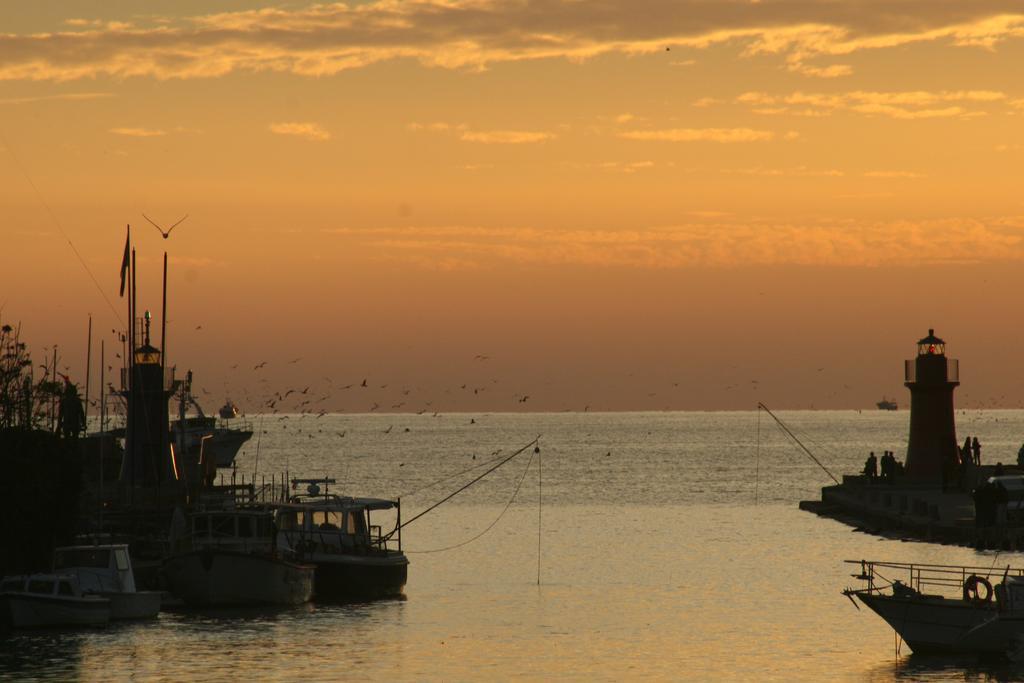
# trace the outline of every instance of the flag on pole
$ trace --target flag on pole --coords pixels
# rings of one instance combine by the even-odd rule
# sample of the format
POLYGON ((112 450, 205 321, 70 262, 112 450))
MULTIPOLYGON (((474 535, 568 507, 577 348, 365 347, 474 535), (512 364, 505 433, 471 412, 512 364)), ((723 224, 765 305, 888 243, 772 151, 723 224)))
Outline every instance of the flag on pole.
POLYGON ((128 226, 128 231, 126 235, 126 240, 124 250, 123 258, 120 271, 120 296, 123 297, 125 292, 126 278, 129 266, 130 252, 130 226, 128 226))

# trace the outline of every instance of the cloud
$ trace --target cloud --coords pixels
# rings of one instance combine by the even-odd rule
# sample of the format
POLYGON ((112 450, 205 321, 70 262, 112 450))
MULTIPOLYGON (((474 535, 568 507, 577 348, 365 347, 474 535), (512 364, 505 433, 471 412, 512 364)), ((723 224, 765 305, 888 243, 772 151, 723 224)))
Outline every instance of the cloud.
POLYGON ((455 130, 463 130, 467 129, 466 124, 451 124, 444 122, 423 123, 413 122, 406 125, 410 131, 422 131, 445 132, 455 130))
POLYGON ((804 166, 798 166, 790 168, 769 168, 759 167, 732 169, 727 169, 723 170, 724 174, 754 176, 775 177, 843 177, 846 175, 843 171, 835 169, 811 169, 804 166))
POLYGON ((957 218, 921 221, 898 220, 867 222, 860 220, 823 220, 803 222, 740 221, 716 212, 695 212, 703 221, 671 226, 615 230, 544 230, 532 228, 495 228, 456 226, 410 228, 346 229, 329 231, 391 257, 427 265, 443 258, 454 268, 463 262, 478 267, 499 267, 502 263, 574 265, 645 268, 736 267, 756 265, 791 265, 853 267, 900 266, 986 262, 1024 262, 1024 216, 998 218, 985 221, 957 218))
POLYGON ((272 132, 276 134, 300 137, 312 141, 325 141, 331 139, 331 134, 315 123, 305 122, 282 122, 278 123, 271 123, 268 128, 272 132))
POLYGON ((692 106, 697 107, 709 107, 717 104, 721 104, 726 101, 718 98, 710 97, 702 97, 692 103, 692 106))
POLYGON ((613 161, 600 164, 600 168, 607 171, 611 171, 629 174, 642 170, 653 168, 656 166, 655 162, 647 160, 642 161, 624 162, 619 162, 613 161))
POLYGON ((114 134, 131 137, 158 137, 167 135, 166 131, 159 129, 154 129, 135 127, 110 128, 109 132, 114 134))
MULTIPOLYGON (((1002 42, 1024 38, 1024 15, 1018 0, 973 0, 969 2, 921 0, 881 3, 876 0, 750 2, 746 0, 637 0, 633 2, 565 2, 561 0, 371 0, 367 2, 311 4, 303 7, 271 7, 179 17, 133 18, 133 23, 78 18, 67 21, 63 30, 35 34, 0 33, 0 80, 70 80, 101 77, 214 78, 237 72, 283 72, 306 76, 325 76, 389 60, 413 59, 429 67, 480 70, 497 63, 544 59, 584 60, 606 54, 663 55, 667 46, 693 52, 723 45, 745 58, 775 58, 783 68, 812 77, 834 78, 848 75, 853 67, 841 61, 858 52, 932 43, 950 47, 996 49, 1002 42)), ((693 61, 686 55, 670 63, 685 66, 693 61)))
POLYGON ((775 134, 771 131, 757 130, 746 128, 712 128, 694 129, 687 128, 681 129, 646 130, 619 132, 620 137, 636 140, 682 142, 708 141, 720 143, 734 143, 767 141, 773 139, 775 134))
POLYGON ((82 93, 72 93, 32 96, 5 98, 0 98, 0 104, 5 104, 18 105, 38 102, 59 101, 85 101, 109 98, 114 96, 112 93, 100 92, 84 92, 82 93))
POLYGON ((1003 102, 1007 101, 1007 95, 999 91, 980 90, 962 91, 918 91, 885 92, 869 91, 856 91, 829 93, 814 93, 796 92, 784 95, 778 95, 755 91, 744 93, 735 98, 737 103, 750 105, 755 113, 768 115, 825 116, 835 112, 845 111, 871 115, 880 115, 904 120, 935 118, 962 117, 984 115, 982 111, 969 109, 962 105, 1003 102))
POLYGON ((917 172, 898 170, 876 170, 874 171, 868 171, 863 174, 866 177, 872 178, 893 179, 918 179, 926 177, 925 175, 917 172))
POLYGON ((494 131, 466 131, 461 134, 459 139, 463 141, 487 144, 525 144, 541 142, 555 138, 554 134, 546 132, 506 130, 498 130, 494 131))
POLYGON ((417 132, 422 131, 438 133, 457 133, 460 141, 484 144, 527 144, 541 142, 558 137, 553 133, 541 131, 500 130, 473 130, 465 123, 455 124, 444 122, 423 123, 413 122, 406 125, 408 130, 417 132))

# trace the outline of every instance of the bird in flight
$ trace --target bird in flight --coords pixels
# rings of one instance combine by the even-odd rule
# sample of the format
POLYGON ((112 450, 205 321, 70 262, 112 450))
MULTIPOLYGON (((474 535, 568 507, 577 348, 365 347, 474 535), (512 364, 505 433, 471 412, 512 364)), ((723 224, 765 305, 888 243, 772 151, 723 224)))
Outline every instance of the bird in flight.
POLYGON ((171 232, 174 228, 188 218, 188 214, 185 215, 169 228, 165 232, 160 226, 147 216, 143 213, 143 217, 159 231, 164 239, 168 239, 171 232))

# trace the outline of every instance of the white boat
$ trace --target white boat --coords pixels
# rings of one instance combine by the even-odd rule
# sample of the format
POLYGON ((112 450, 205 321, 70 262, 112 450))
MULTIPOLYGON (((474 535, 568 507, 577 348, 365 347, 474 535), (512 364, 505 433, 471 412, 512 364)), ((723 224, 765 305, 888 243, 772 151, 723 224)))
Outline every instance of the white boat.
POLYGON ((253 436, 253 427, 247 420, 232 420, 238 416, 238 409, 229 401, 220 410, 221 420, 206 415, 198 401, 192 393, 192 372, 188 371, 178 390, 178 418, 170 422, 170 438, 176 450, 186 462, 215 462, 217 468, 231 467, 240 449, 253 436), (195 415, 186 415, 189 405, 194 409, 195 415))
POLYGON ((315 599, 321 601, 348 601, 367 600, 401 595, 407 579, 408 560, 401 549, 401 518, 399 501, 371 498, 353 498, 330 494, 327 489, 334 479, 294 479, 292 485, 307 484, 307 492, 276 506, 279 550, 294 552, 300 560, 315 565, 315 599), (384 511, 395 511, 388 517, 394 526, 387 532, 371 522, 371 515, 384 511))
POLYGON ((109 599, 83 593, 74 575, 33 574, 5 577, 0 582, 0 621, 13 628, 96 626, 107 624, 110 618, 111 604, 109 599))
POLYGON ((126 544, 96 544, 59 547, 54 552, 54 572, 75 577, 83 593, 97 595, 110 600, 110 620, 116 620, 156 618, 161 608, 161 593, 157 591, 137 591, 128 548, 126 544))
POLYGON ((860 567, 860 572, 852 576, 865 582, 867 586, 856 589, 848 588, 842 592, 852 600, 856 598, 886 621, 916 654, 959 654, 1019 656, 1024 645, 1024 569, 896 563, 889 562, 847 561, 860 567))
POLYGON ((170 438, 177 451, 185 453, 188 459, 204 462, 211 457, 218 468, 231 467, 235 458, 242 447, 253 435, 252 425, 246 420, 238 421, 233 425, 229 425, 226 420, 219 420, 201 413, 198 415, 185 417, 171 422, 170 431, 170 438))
POLYGON ((198 512, 191 515, 189 528, 184 537, 177 541, 178 552, 164 561, 163 570, 172 592, 187 604, 197 606, 297 605, 310 601, 313 590, 314 566, 289 561, 282 556, 274 542, 273 514, 267 510, 247 508, 198 512))

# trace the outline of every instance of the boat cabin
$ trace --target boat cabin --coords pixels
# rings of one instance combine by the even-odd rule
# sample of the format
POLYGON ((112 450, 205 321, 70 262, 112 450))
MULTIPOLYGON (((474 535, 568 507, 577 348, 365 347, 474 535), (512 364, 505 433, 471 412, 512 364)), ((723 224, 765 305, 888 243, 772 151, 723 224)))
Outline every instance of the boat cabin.
POLYGON ((0 584, 0 593, 19 593, 49 596, 81 597, 81 591, 74 577, 61 575, 40 574, 5 577, 0 584))
POLYGON ((312 507, 296 506, 278 510, 278 527, 281 532, 290 535, 295 533, 312 535, 326 533, 337 537, 342 545, 349 547, 369 547, 368 522, 365 509, 356 508, 347 509, 343 507, 336 509, 318 506, 312 507))
POLYGON ((368 498, 354 498, 320 494, 312 496, 294 496, 289 503, 278 505, 276 519, 280 536, 279 542, 295 549, 302 544, 314 543, 325 550, 336 552, 369 552, 375 550, 385 551, 389 549, 389 542, 393 542, 400 551, 400 515, 397 501, 368 498), (395 529, 385 534, 382 524, 374 524, 370 517, 373 512, 393 510, 395 529))
POLYGON ((194 549, 209 548, 217 548, 247 552, 256 551, 265 551, 271 549, 275 530, 273 515, 270 511, 262 509, 242 509, 205 511, 192 514, 190 520, 189 538, 194 549))
POLYGON ((53 572, 73 574, 77 577, 82 590, 88 592, 137 592, 127 544, 105 544, 103 545, 87 545, 60 547, 54 551, 53 562, 53 572))

